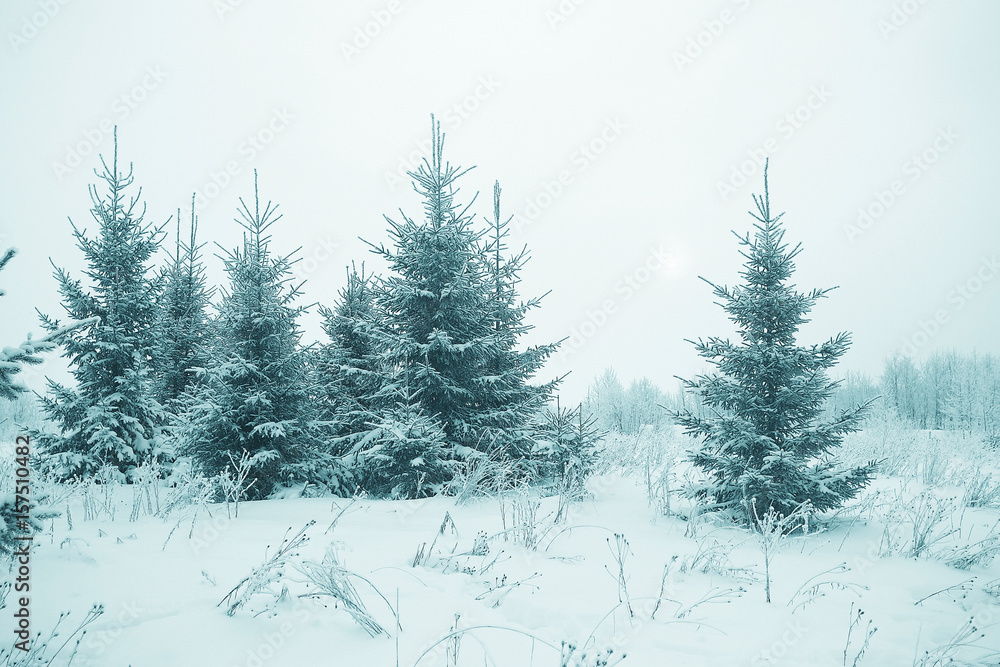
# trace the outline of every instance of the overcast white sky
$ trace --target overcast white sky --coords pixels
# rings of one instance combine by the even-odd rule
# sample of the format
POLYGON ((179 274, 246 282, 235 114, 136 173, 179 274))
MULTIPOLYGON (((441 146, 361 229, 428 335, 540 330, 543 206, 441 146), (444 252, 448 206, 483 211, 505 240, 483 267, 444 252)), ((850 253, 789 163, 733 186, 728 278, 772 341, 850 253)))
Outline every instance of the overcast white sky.
MULTIPOLYGON (((562 393, 578 401, 595 375, 612 365, 625 380, 646 375, 666 388, 703 367, 685 339, 730 334, 729 322, 698 275, 720 283, 735 283, 741 260, 731 230, 748 231, 752 192, 761 190, 761 171, 752 160, 769 153, 772 208, 786 211, 787 239, 804 244, 796 281, 802 288, 841 286, 817 308, 801 342, 817 342, 841 330, 854 332, 854 344, 840 368, 879 372, 883 358, 910 341, 919 357, 938 347, 999 352, 997 183, 1000 3, 984 0, 957 3, 877 0, 826 2, 595 0, 405 0, 325 3, 249 0, 100 1, 6 0, 0 8, 0 245, 22 251, 1 277, 0 342, 12 345, 39 328, 33 309, 61 314, 49 260, 80 273, 81 260, 66 217, 90 228, 88 191, 99 152, 111 156, 110 125, 118 124, 121 156, 133 162, 150 220, 165 221, 198 190, 202 239, 232 246, 239 233, 233 219, 239 197, 252 195, 252 169, 259 169, 263 196, 279 203, 285 218, 273 232, 276 251, 303 246, 306 300, 331 304, 351 259, 380 268, 359 239, 386 240, 384 214, 421 209, 397 173, 429 136, 429 114, 437 113, 447 135, 446 158, 474 169, 464 180, 463 194, 478 192, 485 216, 494 179, 501 181, 505 211, 523 221, 512 241, 532 251, 522 290, 526 296, 551 291, 533 318, 535 342, 573 337, 543 375, 571 372, 562 393), (873 218, 858 225, 859 209, 869 209, 873 218)), ((315 316, 304 321, 309 340, 321 336, 315 316)), ((57 359, 42 370, 59 375, 57 359)))

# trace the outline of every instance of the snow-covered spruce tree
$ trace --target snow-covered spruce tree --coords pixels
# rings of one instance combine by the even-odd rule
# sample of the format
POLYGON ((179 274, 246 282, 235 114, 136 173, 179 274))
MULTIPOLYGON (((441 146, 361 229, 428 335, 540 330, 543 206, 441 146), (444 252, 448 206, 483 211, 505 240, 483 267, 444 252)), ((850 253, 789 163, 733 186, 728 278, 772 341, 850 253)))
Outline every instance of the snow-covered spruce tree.
POLYGON ((737 235, 746 261, 741 275, 745 284, 733 288, 708 283, 739 330, 740 343, 713 337, 695 344, 698 354, 718 369, 716 373, 703 375, 685 383, 688 390, 695 392, 707 408, 708 416, 698 417, 686 411, 674 415, 687 432, 702 439, 700 448, 692 453, 692 462, 707 474, 707 483, 696 493, 721 508, 730 510, 737 521, 753 525, 755 514, 762 517, 770 508, 786 516, 807 502, 816 512, 836 508, 866 486, 875 475, 875 463, 847 470, 837 465, 831 455, 845 434, 858 429, 866 404, 842 412, 830 421, 823 421, 824 404, 838 383, 828 380, 826 372, 849 347, 850 335, 842 332, 821 345, 797 346, 795 336, 817 300, 827 295, 829 289, 801 293, 788 283, 801 247, 787 248, 780 217, 771 217, 766 166, 763 197, 753 196, 757 209, 754 237, 737 235))
POLYGON ((557 348, 558 343, 532 346, 524 350, 518 350, 519 339, 533 327, 525 323, 526 314, 539 306, 543 296, 522 301, 517 290, 521 271, 528 259, 527 246, 515 255, 506 255, 507 247, 504 239, 509 235, 511 218, 501 218, 500 184, 494 183, 494 214, 480 252, 486 260, 485 285, 487 292, 487 314, 494 344, 486 351, 481 374, 475 378, 474 390, 477 397, 477 409, 462 426, 465 432, 486 443, 489 450, 511 460, 531 455, 534 445, 532 430, 538 412, 543 409, 562 378, 558 378, 541 385, 528 384, 557 348))
POLYGON ((425 414, 421 409, 418 401, 395 383, 391 382, 384 385, 379 401, 387 405, 372 414, 373 421, 367 423, 363 432, 351 437, 352 449, 347 457, 354 480, 366 492, 377 497, 418 498, 437 494, 442 486, 452 477, 454 461, 452 448, 439 421, 425 414))
POLYGON ((165 408, 174 411, 178 410, 177 401, 195 379, 195 369, 206 367, 211 343, 208 310, 213 290, 208 287, 201 252, 203 246, 197 243, 197 223, 193 198, 188 242, 182 241, 179 208, 174 252, 170 255, 161 277, 163 288, 159 299, 156 323, 156 344, 153 351, 153 360, 156 373, 154 384, 154 395, 165 408))
POLYGON ((354 266, 347 271, 347 284, 338 291, 337 300, 332 309, 320 305, 323 329, 330 340, 316 354, 316 364, 321 397, 321 416, 328 424, 337 444, 334 448, 342 453, 350 449, 350 442, 365 430, 374 417, 372 404, 384 380, 380 366, 373 306, 372 276, 365 275, 363 265, 359 274, 354 266))
MULTIPOLYGON (((43 361, 37 354, 53 349, 56 345, 49 336, 33 341, 29 335, 27 340, 17 347, 4 347, 0 352, 0 399, 5 399, 9 401, 16 401, 21 393, 27 392, 27 388, 17 382, 15 376, 21 372, 26 365, 37 365, 43 361)), ((17 251, 12 248, 7 250, 0 259, 0 272, 15 255, 17 251)), ((0 289, 0 296, 4 296, 5 292, 0 289)))
POLYGON ((403 214, 400 223, 387 218, 393 248, 371 246, 388 262, 390 274, 376 284, 375 307, 380 328, 381 368, 393 382, 386 388, 409 400, 407 414, 418 408, 419 414, 439 421, 454 459, 483 453, 502 458, 513 458, 527 453, 529 423, 555 384, 530 387, 527 382, 554 347, 542 346, 519 353, 515 347, 518 337, 527 330, 523 317, 538 301, 516 302, 517 273, 527 256, 503 258, 506 223, 500 221, 496 205, 493 241, 474 227, 474 219, 468 212, 474 201, 464 208, 456 203, 456 181, 466 172, 442 160, 444 139, 439 126, 432 118, 432 154, 411 176, 416 190, 424 201, 424 221, 417 222, 403 214))
MULTIPOLYGON (((63 357, 67 358, 77 386, 67 387, 50 380, 46 397, 42 398, 42 408, 59 431, 35 433, 36 440, 58 476, 88 475, 107 464, 125 473, 145 457, 159 455, 166 414, 151 393, 151 360, 154 343, 155 304, 161 285, 150 264, 162 237, 162 228, 143 222, 145 210, 137 211, 138 196, 126 199, 126 191, 133 183, 132 167, 127 174, 118 170, 117 138, 111 166, 102 159, 103 173, 95 172, 108 188, 102 199, 96 186, 89 187, 93 206, 91 213, 98 226, 95 239, 71 222, 78 246, 86 258, 88 285, 55 266, 55 273, 66 314, 73 320, 88 320, 88 325, 74 330, 62 340, 63 357)), ((62 329, 57 320, 41 314, 43 327, 53 334, 62 329)))
POLYGON ((554 407, 548 406, 539 414, 533 457, 543 465, 543 473, 547 478, 559 480, 564 491, 577 495, 583 491, 583 483, 593 470, 598 455, 598 443, 604 434, 597 426, 596 417, 585 415, 583 405, 578 405, 575 409, 562 408, 557 397, 554 407))
POLYGON ((238 222, 245 229, 242 247, 221 255, 230 285, 222 291, 215 328, 218 337, 208 367, 199 373, 198 381, 181 399, 186 408, 176 422, 179 451, 191 457, 194 468, 208 477, 230 470, 246 452, 250 466, 248 499, 267 498, 279 485, 322 480, 329 472, 329 463, 319 451, 314 428, 315 409, 306 352, 300 346, 300 330, 296 320, 305 307, 294 305, 302 285, 291 285, 291 256, 272 255, 267 230, 281 218, 270 201, 261 212, 256 175, 253 210, 241 198, 238 222))
POLYGON ((422 414, 439 420, 449 441, 455 444, 487 445, 465 430, 478 406, 477 381, 483 374, 486 362, 495 349, 495 337, 488 318, 489 295, 486 286, 486 265, 478 247, 483 233, 474 229, 474 217, 455 202, 457 179, 466 172, 443 161, 443 138, 438 124, 432 120, 432 155, 411 175, 415 189, 423 199, 425 220, 418 222, 401 213, 401 223, 386 217, 393 248, 372 246, 389 264, 390 274, 377 284, 376 305, 383 326, 381 366, 396 379, 397 391, 418 403, 422 414))
POLYGON ((324 331, 331 340, 319 350, 315 360, 320 403, 320 422, 326 434, 327 451, 341 464, 334 469, 339 472, 341 491, 350 493, 359 487, 374 495, 413 496, 427 477, 447 476, 424 470, 423 480, 417 471, 420 466, 409 466, 418 478, 410 480, 395 456, 405 456, 404 449, 419 449, 423 433, 429 436, 425 444, 433 448, 443 437, 439 425, 415 413, 392 379, 393 371, 382 368, 381 329, 374 306, 374 277, 366 275, 362 264, 360 274, 354 266, 347 273, 347 284, 339 290, 333 309, 320 306, 324 331))
POLYGON ((418 401, 405 393, 398 369, 382 367, 385 336, 374 305, 373 277, 365 275, 363 266, 360 275, 353 267, 348 273, 346 286, 338 292, 338 300, 333 309, 322 308, 324 330, 331 340, 317 355, 317 369, 321 389, 322 423, 328 434, 328 450, 341 465, 334 469, 341 471, 341 491, 349 493, 359 488, 376 497, 414 498, 433 494, 451 475, 451 462, 447 460, 447 442, 439 422, 422 413, 418 401))

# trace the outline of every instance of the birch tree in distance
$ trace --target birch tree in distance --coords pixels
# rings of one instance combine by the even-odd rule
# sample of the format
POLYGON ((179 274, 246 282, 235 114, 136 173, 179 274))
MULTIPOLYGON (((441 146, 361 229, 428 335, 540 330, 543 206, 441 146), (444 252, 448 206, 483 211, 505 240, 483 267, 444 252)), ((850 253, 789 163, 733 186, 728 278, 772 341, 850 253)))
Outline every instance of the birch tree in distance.
POLYGON ((857 430, 868 403, 845 410, 826 422, 823 418, 825 402, 839 383, 829 380, 826 373, 848 349, 851 335, 842 332, 820 345, 796 346, 796 335, 815 303, 832 289, 815 289, 804 294, 788 283, 802 245, 790 249, 785 242, 781 214, 772 218, 765 165, 763 197, 753 195, 757 210, 754 237, 737 235, 745 260, 741 286, 725 287, 708 282, 720 304, 739 329, 739 343, 714 337, 694 344, 699 354, 718 370, 685 382, 686 388, 699 396, 708 410, 703 418, 684 410, 674 415, 687 432, 701 439, 701 445, 690 460, 707 475, 707 482, 694 490, 695 495, 730 513, 741 523, 755 525, 755 518, 772 510, 786 516, 800 508, 823 511, 838 507, 865 487, 875 475, 875 463, 851 469, 838 466, 831 456, 845 434, 857 430))

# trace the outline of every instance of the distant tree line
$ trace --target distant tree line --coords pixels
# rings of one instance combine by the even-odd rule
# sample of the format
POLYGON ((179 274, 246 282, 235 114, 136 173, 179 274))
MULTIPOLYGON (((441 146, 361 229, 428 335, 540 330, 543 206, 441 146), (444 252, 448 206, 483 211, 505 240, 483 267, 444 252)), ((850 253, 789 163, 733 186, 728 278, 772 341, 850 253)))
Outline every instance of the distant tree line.
POLYGON ((974 352, 966 353, 951 350, 931 352, 924 360, 914 361, 911 357, 897 354, 886 359, 881 375, 875 378, 862 373, 848 373, 833 396, 831 404, 835 408, 863 401, 875 396, 881 396, 882 406, 910 427, 922 429, 965 430, 997 437, 1000 432, 1000 357, 994 354, 974 352))
POLYGON ((625 386, 612 368, 607 368, 589 387, 582 407, 594 420, 601 430, 629 435, 638 433, 646 427, 661 428, 674 424, 669 411, 684 408, 686 399, 693 403, 694 399, 680 391, 669 393, 663 390, 646 377, 634 380, 625 386))
MULTIPOLYGON (((882 415, 888 414, 904 426, 921 429, 960 430, 986 434, 996 438, 1000 435, 1000 358, 995 354, 950 350, 932 352, 924 361, 914 361, 911 357, 895 354, 886 360, 881 374, 875 376, 857 371, 849 371, 840 379, 826 404, 827 413, 832 414, 876 399, 873 406, 882 415)), ((662 427, 673 423, 668 411, 687 409, 703 416, 707 410, 696 396, 682 390, 665 391, 646 376, 624 385, 610 367, 591 384, 583 404, 585 410, 595 418, 600 428, 625 434, 636 433, 645 426, 662 427)))

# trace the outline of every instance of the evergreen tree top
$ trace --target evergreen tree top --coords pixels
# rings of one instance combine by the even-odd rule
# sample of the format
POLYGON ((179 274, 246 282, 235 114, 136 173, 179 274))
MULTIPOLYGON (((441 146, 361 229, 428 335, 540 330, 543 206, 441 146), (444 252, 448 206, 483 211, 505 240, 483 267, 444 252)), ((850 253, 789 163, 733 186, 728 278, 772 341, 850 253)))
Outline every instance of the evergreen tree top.
POLYGON ((427 221, 434 229, 448 222, 455 223, 467 218, 467 213, 476 199, 475 195, 467 206, 460 211, 454 200, 459 190, 455 185, 456 181, 475 167, 463 169, 443 160, 443 155, 445 135, 440 131, 440 123, 432 116, 432 149, 430 158, 424 158, 417 170, 408 172, 413 181, 413 188, 424 200, 424 207, 427 221))
MULTIPOLYGON (((227 272, 231 275, 233 289, 240 286, 250 286, 249 292, 244 290, 243 298, 254 300, 245 302, 246 306, 260 308, 265 305, 264 294, 260 292, 260 286, 273 281, 276 287, 285 287, 274 294, 276 304, 281 307, 290 306, 302 293, 303 281, 297 284, 290 284, 294 277, 290 269, 297 259, 292 259, 302 248, 296 248, 286 255, 280 256, 272 255, 270 249, 272 237, 266 232, 284 216, 277 212, 278 206, 269 200, 261 211, 257 170, 254 170, 254 205, 253 210, 241 196, 239 200, 238 216, 234 219, 244 230, 242 246, 231 250, 216 243, 223 254, 216 254, 223 262, 227 272)), ((306 311, 308 306, 298 306, 293 309, 298 313, 306 311)), ((222 296, 234 296, 222 288, 222 296)))
POLYGON ((177 208, 176 219, 175 244, 173 252, 167 250, 167 265, 164 273, 173 276, 178 282, 190 287, 196 284, 203 286, 205 293, 210 297, 215 290, 215 286, 208 286, 205 274, 205 268, 202 262, 202 251, 207 244, 197 242, 198 222, 195 206, 196 195, 192 194, 191 210, 188 233, 188 240, 184 240, 181 228, 181 209, 177 208))
POLYGON ((770 209, 767 168, 765 163, 764 176, 764 192, 763 196, 753 195, 757 210, 748 212, 756 220, 753 237, 749 232, 743 235, 733 232, 742 247, 740 253, 746 260, 740 273, 745 284, 736 287, 720 286, 702 277, 712 288, 715 296, 724 301, 722 306, 739 329, 743 343, 765 345, 793 345, 800 326, 810 321, 807 316, 817 301, 836 288, 814 289, 805 293, 796 291, 795 285, 787 283, 795 271, 795 259, 803 249, 800 243, 791 248, 784 242, 785 230, 781 222, 784 212, 773 217, 770 209))

